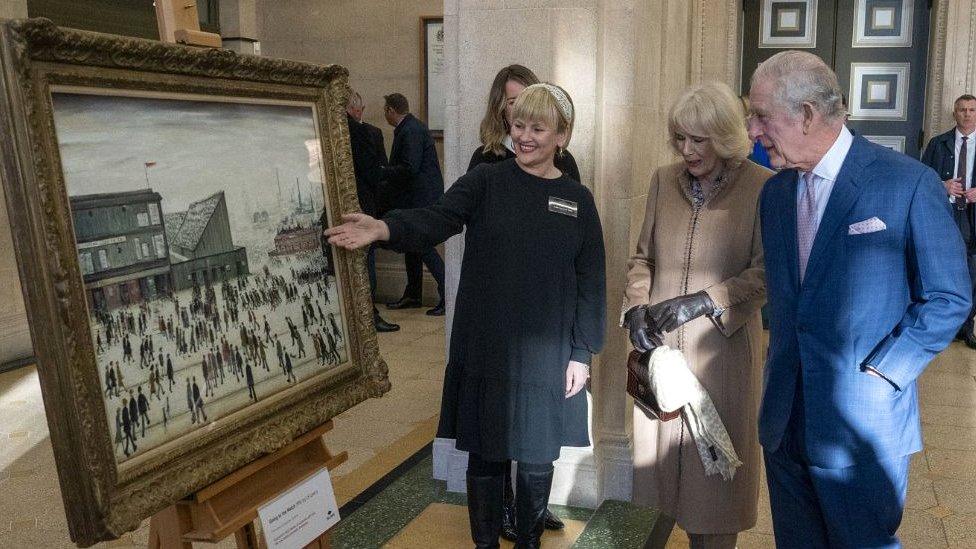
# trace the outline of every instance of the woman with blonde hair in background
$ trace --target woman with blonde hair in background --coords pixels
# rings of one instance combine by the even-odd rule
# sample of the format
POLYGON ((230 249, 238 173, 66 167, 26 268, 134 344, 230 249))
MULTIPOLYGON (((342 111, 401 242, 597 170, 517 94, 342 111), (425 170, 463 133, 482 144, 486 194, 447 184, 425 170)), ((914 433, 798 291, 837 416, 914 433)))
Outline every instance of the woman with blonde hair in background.
POLYGON ((659 508, 689 534, 692 548, 735 548, 737 533, 751 528, 756 523, 760 465, 757 418, 761 386, 761 330, 760 309, 765 299, 764 267, 757 205, 760 191, 772 172, 745 159, 751 151, 741 104, 726 84, 712 83, 686 90, 669 111, 668 126, 670 144, 681 161, 658 168, 651 179, 642 229, 635 254, 629 260, 622 320, 636 349, 644 352, 662 344, 682 351, 690 369, 712 400, 742 462, 730 481, 717 474, 707 475, 685 418, 662 422, 634 406, 635 465, 634 501, 659 508))
MULTIPOLYGON (((518 95, 527 87, 540 82, 536 75, 529 69, 521 65, 513 64, 503 68, 496 74, 489 92, 486 111, 480 125, 479 136, 481 144, 473 153, 468 168, 468 172, 481 163, 492 163, 513 158, 515 154, 514 144, 510 135, 512 107, 518 95)), ((559 170, 577 182, 581 182, 579 170, 574 158, 566 149, 560 149, 557 153, 553 163, 559 170)))
POLYGON ((330 243, 353 250, 383 240, 394 250, 405 251, 432 246, 467 229, 437 436, 457 439, 457 448, 469 452, 467 476, 468 509, 472 538, 478 548, 499 548, 505 469, 511 460, 519 462, 516 477, 516 548, 539 548, 553 475, 553 466, 562 446, 589 446, 587 399, 582 391, 588 379, 591 356, 602 349, 605 324, 605 259, 601 225, 591 192, 555 167, 554 157, 570 140, 574 115, 572 101, 565 91, 551 83, 528 86, 512 105, 512 135, 516 158, 479 166, 457 180, 432 207, 393 211, 380 221, 361 213, 344 216, 344 224, 326 230, 330 243))

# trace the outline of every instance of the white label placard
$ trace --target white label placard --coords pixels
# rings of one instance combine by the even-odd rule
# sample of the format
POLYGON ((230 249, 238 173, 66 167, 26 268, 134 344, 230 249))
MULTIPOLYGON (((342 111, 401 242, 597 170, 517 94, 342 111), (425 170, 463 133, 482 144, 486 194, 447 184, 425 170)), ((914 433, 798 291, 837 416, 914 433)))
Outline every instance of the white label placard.
POLYGON ((268 549, 300 549, 313 541, 339 521, 339 513, 330 476, 327 469, 322 469, 295 487, 283 493, 274 500, 259 508, 258 512, 268 549))

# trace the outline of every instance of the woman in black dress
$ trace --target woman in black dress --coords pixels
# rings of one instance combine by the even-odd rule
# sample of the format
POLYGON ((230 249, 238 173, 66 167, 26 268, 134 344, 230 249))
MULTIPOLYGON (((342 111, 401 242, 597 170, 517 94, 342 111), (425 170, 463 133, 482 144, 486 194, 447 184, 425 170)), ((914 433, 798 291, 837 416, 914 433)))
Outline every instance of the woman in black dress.
MULTIPOLYGON (((536 75, 529 69, 521 65, 515 64, 503 68, 496 74, 489 92, 486 112, 480 124, 479 136, 482 144, 474 152, 468 166, 468 172, 483 163, 492 163, 515 158, 514 144, 510 134, 513 104, 518 96, 526 87, 540 82, 536 75)), ((503 515, 501 536, 511 541, 516 541, 515 522, 515 500, 511 474, 512 470, 510 463, 505 472, 503 507, 503 515)), ((562 150, 554 157, 554 164, 557 169, 575 181, 581 181, 579 171, 574 158, 567 150, 562 150)), ((547 508, 544 523, 546 529, 558 530, 564 528, 565 524, 547 508)))
POLYGON ((548 83, 526 87, 513 106, 511 133, 517 158, 479 166, 457 180, 436 204, 426 208, 393 211, 380 221, 360 213, 344 216, 342 225, 326 230, 330 243, 353 250, 384 239, 393 250, 413 250, 439 243, 467 228, 463 259, 437 436, 457 439, 457 447, 470 453, 467 476, 469 515, 473 540, 478 548, 497 548, 501 519, 504 472, 508 460, 518 461, 516 500, 518 547, 539 547, 555 461, 561 446, 589 446, 586 398, 581 392, 588 378, 591 356, 602 349, 605 323, 605 260, 601 226, 591 192, 555 167, 554 158, 570 139, 574 107, 564 90, 548 83))

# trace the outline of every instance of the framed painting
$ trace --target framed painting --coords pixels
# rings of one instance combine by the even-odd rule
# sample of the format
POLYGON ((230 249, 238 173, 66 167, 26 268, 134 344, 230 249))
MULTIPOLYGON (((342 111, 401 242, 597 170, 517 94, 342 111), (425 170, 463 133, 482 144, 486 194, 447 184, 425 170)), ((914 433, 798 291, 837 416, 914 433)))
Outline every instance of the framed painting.
POLYGON ((761 24, 759 48, 815 48, 817 44, 817 12, 818 4, 817 0, 763 0, 761 11, 761 24))
POLYGON ((421 79, 420 86, 424 109, 422 114, 431 133, 434 137, 439 139, 443 137, 445 111, 444 71, 445 53, 444 28, 443 17, 421 16, 420 21, 421 47, 421 79))
POLYGON ((47 416, 72 540, 83 546, 118 537, 155 512, 286 444, 355 404, 389 391, 387 368, 378 353, 363 255, 330 248, 321 230, 344 213, 358 210, 345 110, 349 89, 344 67, 320 66, 64 29, 44 19, 6 22, 0 28, 3 97, 0 101, 0 122, 7 134, 0 151, 0 167, 24 289, 47 416))
POLYGON ((910 81, 910 63, 856 63, 851 63, 850 90, 850 120, 878 120, 903 121, 907 119, 908 92, 910 81))
POLYGON ((914 2, 910 0, 857 0, 854 9, 854 27, 852 47, 857 48, 890 47, 912 47, 912 37, 914 2))

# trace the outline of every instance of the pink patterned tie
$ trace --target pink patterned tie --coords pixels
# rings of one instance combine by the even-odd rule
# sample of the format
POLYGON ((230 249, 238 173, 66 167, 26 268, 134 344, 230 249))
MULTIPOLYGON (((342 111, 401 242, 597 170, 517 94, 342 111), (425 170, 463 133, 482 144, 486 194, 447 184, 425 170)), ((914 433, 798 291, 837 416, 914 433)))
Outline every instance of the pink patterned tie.
POLYGON ((799 266, 799 278, 802 283, 813 243, 817 230, 817 204, 814 183, 815 176, 811 170, 804 174, 805 188, 799 199, 797 209, 797 235, 799 266))

